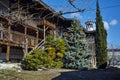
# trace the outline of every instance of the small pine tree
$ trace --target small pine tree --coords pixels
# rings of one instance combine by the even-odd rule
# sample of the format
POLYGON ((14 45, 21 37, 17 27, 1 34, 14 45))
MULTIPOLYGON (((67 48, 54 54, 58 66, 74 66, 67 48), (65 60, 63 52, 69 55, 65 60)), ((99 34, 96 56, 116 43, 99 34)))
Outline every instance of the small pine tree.
POLYGON ((67 51, 65 55, 64 62, 64 66, 67 68, 77 69, 88 68, 91 62, 91 59, 90 54, 87 53, 87 42, 85 36, 85 32, 84 34, 83 28, 79 21, 78 20, 74 20, 72 27, 69 27, 68 30, 68 35, 65 36, 66 43, 67 49, 67 51))

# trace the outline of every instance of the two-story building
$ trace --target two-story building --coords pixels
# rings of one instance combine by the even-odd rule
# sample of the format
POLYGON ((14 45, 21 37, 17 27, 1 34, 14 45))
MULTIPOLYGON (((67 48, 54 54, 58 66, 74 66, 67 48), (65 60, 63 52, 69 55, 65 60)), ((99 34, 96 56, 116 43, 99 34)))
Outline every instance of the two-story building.
POLYGON ((39 45, 39 47, 42 47, 43 43, 44 44, 46 36, 49 34, 57 36, 62 36, 63 33, 66 29, 68 27, 71 25, 71 20, 67 19, 60 15, 55 11, 43 2, 44 1, 38 0, 0 0, 0 59, 3 60, 8 61, 12 61, 16 60, 20 61, 25 55, 27 53, 33 48, 39 45))

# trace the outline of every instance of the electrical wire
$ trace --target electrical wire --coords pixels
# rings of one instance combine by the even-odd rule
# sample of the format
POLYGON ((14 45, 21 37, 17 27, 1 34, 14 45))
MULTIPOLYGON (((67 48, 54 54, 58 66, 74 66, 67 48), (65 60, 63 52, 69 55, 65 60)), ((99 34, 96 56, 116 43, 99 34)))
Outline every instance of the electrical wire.
MULTIPOLYGON (((99 8, 102 9, 107 9, 111 8, 120 7, 120 4, 116 5, 110 6, 99 8)), ((93 11, 97 9, 87 9, 89 10, 85 10, 85 12, 89 11, 93 11)))
MULTIPOLYGON (((119 5, 116 5, 104 7, 100 8, 101 9, 107 9, 111 8, 120 7, 120 3, 119 5)), ((78 11, 66 12, 65 11, 62 15, 66 14, 70 14, 80 12, 82 12, 78 10, 78 11)), ((97 9, 86 9, 88 10, 84 10, 83 12, 94 11, 97 9)))

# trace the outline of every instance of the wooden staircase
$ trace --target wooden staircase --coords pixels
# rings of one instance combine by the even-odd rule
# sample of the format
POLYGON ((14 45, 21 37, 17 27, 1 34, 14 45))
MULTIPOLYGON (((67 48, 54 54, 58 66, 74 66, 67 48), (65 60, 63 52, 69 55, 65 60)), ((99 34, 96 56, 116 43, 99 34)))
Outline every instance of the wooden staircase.
POLYGON ((30 54, 36 49, 44 49, 44 41, 45 43, 44 38, 42 41, 38 43, 39 44, 35 46, 29 53, 30 54))

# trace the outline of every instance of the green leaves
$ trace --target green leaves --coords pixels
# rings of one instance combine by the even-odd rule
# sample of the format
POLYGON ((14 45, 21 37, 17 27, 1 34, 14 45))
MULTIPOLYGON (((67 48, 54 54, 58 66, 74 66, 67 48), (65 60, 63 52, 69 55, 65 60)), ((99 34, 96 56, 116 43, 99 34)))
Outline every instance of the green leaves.
POLYGON ((66 49, 65 43, 64 39, 55 37, 51 35, 47 36, 47 37, 45 45, 46 48, 52 48, 50 47, 55 48, 57 54, 57 52, 59 52, 64 54, 66 49))
POLYGON ((53 52, 56 57, 57 58, 62 58, 62 56, 64 56, 66 50, 65 41, 61 38, 59 38, 52 36, 49 35, 47 38, 47 40, 45 44, 45 46, 48 51, 48 53, 52 54, 53 52), (54 52, 53 50, 54 48, 54 52), (59 56, 58 57, 58 55, 59 55, 59 56))
POLYGON ((35 51, 31 54, 28 54, 24 60, 22 61, 22 65, 23 69, 32 70, 36 70, 42 67, 49 67, 49 65, 52 61, 51 57, 49 56, 48 55, 44 50, 39 50, 38 49, 34 50, 35 51))
POLYGON ((66 48, 65 46, 65 42, 62 38, 58 38, 53 36, 48 36, 46 40, 45 47, 45 49, 44 50, 40 50, 38 49, 34 50, 32 54, 28 54, 22 62, 22 65, 23 69, 32 70, 36 70, 42 67, 53 68, 53 67, 55 68, 59 68, 63 67, 63 65, 62 58, 64 57, 66 48))

